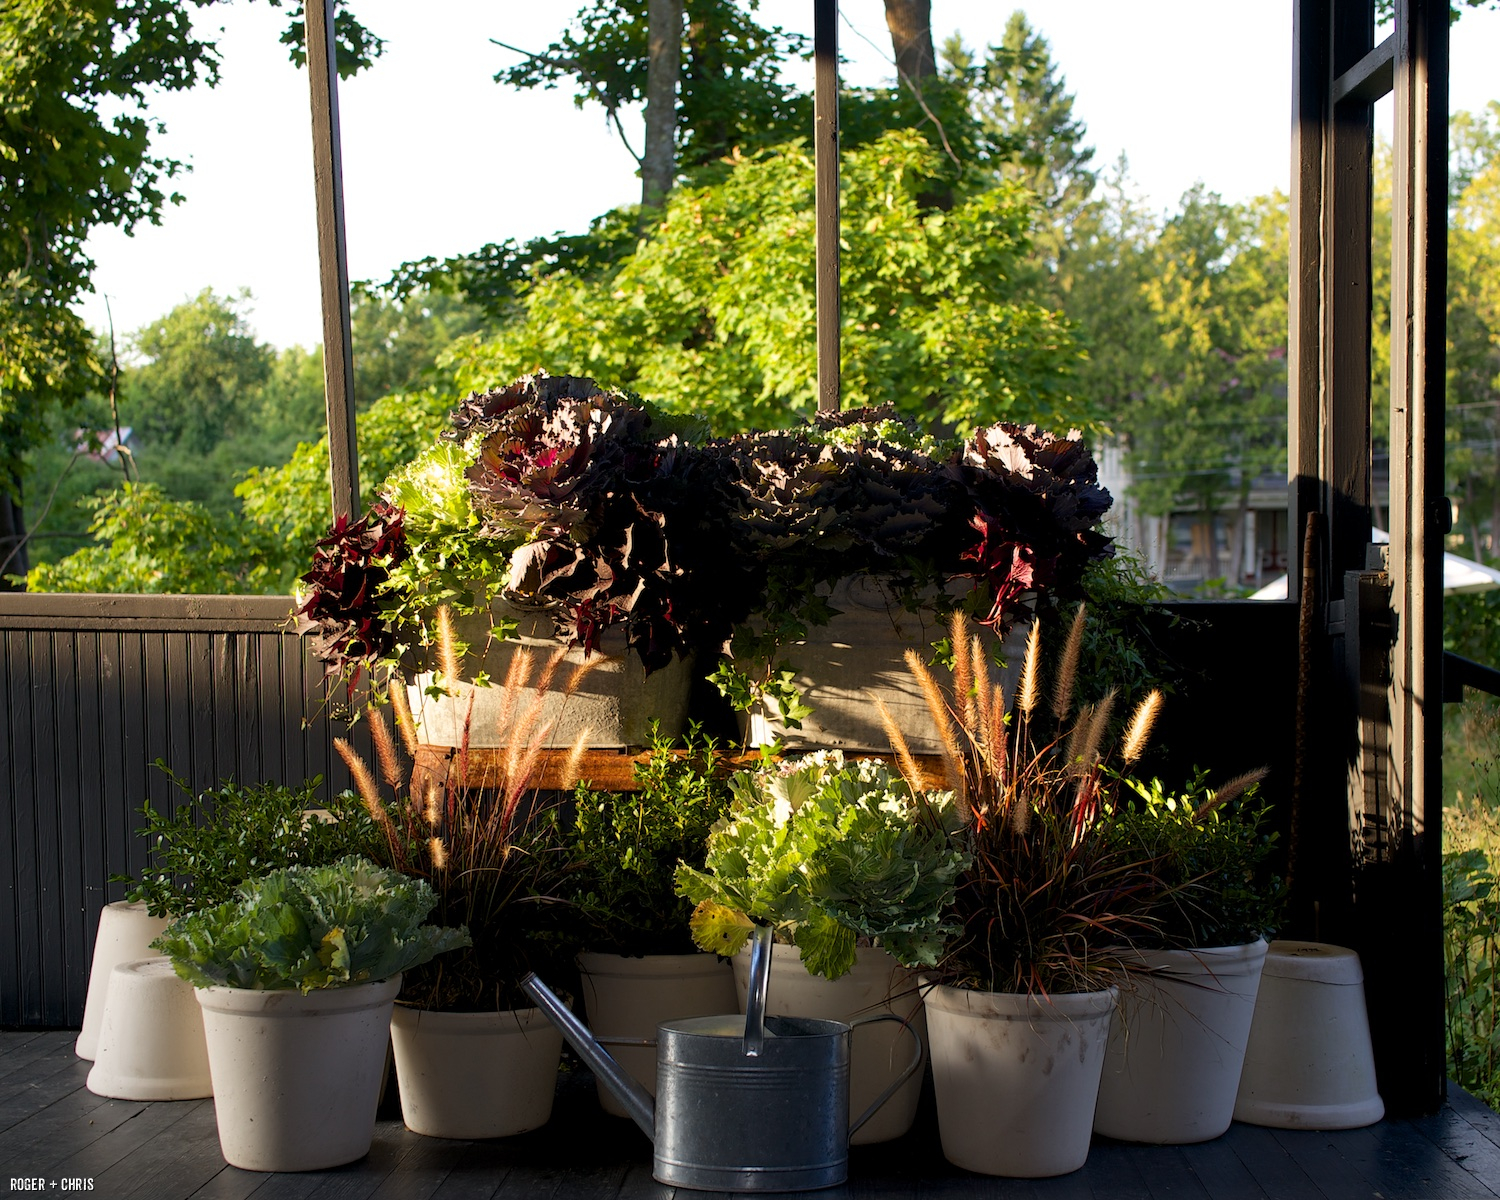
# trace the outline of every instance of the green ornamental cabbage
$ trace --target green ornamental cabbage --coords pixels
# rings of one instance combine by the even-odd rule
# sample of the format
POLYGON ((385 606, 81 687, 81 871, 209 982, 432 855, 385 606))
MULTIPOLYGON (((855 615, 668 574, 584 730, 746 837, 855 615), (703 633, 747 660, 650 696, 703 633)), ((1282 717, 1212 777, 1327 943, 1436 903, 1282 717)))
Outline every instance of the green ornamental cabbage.
POLYGON ((798 948, 809 971, 835 979, 854 967, 857 938, 872 938, 906 966, 935 965, 951 930, 943 924, 943 912, 952 901, 956 880, 969 861, 955 838, 957 824, 951 792, 916 793, 877 759, 846 762, 839 751, 822 751, 792 763, 768 766, 733 777, 734 808, 710 835, 704 870, 678 867, 677 891, 697 904, 691 927, 698 946, 729 956, 740 951, 755 925, 771 924, 798 948))
POLYGON ((171 958, 177 974, 197 987, 218 985, 257 990, 296 989, 304 992, 386 979, 427 961, 442 952, 471 944, 467 930, 422 925, 438 899, 429 884, 377 866, 360 856, 347 856, 328 866, 290 867, 242 883, 233 899, 177 920, 151 946, 171 958))

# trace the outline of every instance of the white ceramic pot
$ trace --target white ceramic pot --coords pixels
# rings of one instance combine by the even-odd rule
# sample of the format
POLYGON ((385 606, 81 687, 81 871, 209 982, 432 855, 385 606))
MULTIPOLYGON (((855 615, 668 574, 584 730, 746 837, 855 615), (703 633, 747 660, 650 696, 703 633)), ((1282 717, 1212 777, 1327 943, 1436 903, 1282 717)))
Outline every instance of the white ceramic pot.
POLYGON ((1206 1141, 1222 1135, 1230 1126, 1267 945, 1263 938, 1247 945, 1191 950, 1128 952, 1121 959, 1131 971, 1131 985, 1123 989, 1114 1018, 1094 1122, 1094 1131, 1116 1139, 1157 1144, 1179 1144, 1206 1141))
POLYGON ((316 1170, 348 1163, 366 1155, 371 1144, 394 999, 400 987, 400 975, 387 981, 314 990, 305 996, 296 990, 255 990, 220 987, 198 988, 196 995, 203 1014, 221 1148, 228 1164, 248 1170, 285 1172, 316 1170))
MULTIPOLYGON (((578 957, 586 1019, 596 1038, 654 1038, 660 1023, 683 1018, 733 1013, 736 1009, 734 976, 728 963, 709 953, 631 957, 585 952, 578 957)), ((606 1046, 612 1057, 653 1095, 656 1091, 656 1051, 654 1047, 606 1046)), ((629 1115, 614 1094, 602 1084, 597 1086, 600 1103, 606 1112, 623 1117, 629 1115)))
POLYGON ((1234 1113, 1237 1121, 1276 1128, 1326 1130, 1360 1128, 1381 1120, 1385 1107, 1378 1093, 1360 960, 1355 950, 1321 943, 1277 940, 1270 943, 1253 1017, 1234 1113))
POLYGON ((1092 993, 1056 994, 1044 998, 934 986, 926 995, 937 1106, 943 1154, 953 1164, 982 1174, 1028 1178, 1057 1176, 1081 1169, 1087 1158, 1115 995, 1114 989, 1092 993))
POLYGON ((144 903, 120 901, 106 905, 101 910, 96 936, 81 1031, 75 1043, 75 1054, 87 1060, 95 1059, 113 967, 122 963, 144 959, 155 955, 149 944, 164 931, 169 922, 169 918, 149 916, 144 903))
MULTIPOLYGON (((773 949, 767 1005, 767 1015, 804 1017, 848 1022, 879 1013, 894 1013, 910 1023, 921 1039, 925 1056, 928 1042, 926 1015, 915 973, 903 967, 883 949, 862 947, 857 950, 855 968, 835 981, 811 974, 803 965, 796 946, 778 944, 773 949)), ((861 1026, 853 1031, 850 1056, 849 1119, 852 1124, 905 1069, 912 1058, 909 1034, 893 1021, 861 1026)), ((885 1142, 904 1135, 913 1125, 924 1073, 919 1069, 852 1137, 851 1145, 885 1142)), ((739 1011, 744 1011, 749 985, 749 950, 733 959, 739 1011)))
POLYGON ((398 1005, 392 1019, 391 1036, 403 1117, 411 1131, 428 1136, 467 1139, 510 1136, 542 1126, 551 1115, 561 1053, 562 1035, 539 1008, 480 1013, 427 1011, 398 1005))
MULTIPOLYGON (((779 739, 786 749, 840 749, 847 752, 889 753, 891 744, 871 699, 876 695, 886 704, 914 754, 937 754, 941 750, 937 730, 918 683, 903 660, 907 648, 922 648, 943 634, 944 624, 930 608, 913 613, 904 608, 886 582, 878 576, 861 575, 842 579, 833 587, 828 603, 839 612, 828 624, 809 628, 807 638, 782 648, 777 655, 795 670, 795 684, 814 712, 796 729, 786 728, 777 712, 760 705, 747 714, 742 731, 751 745, 762 746, 779 739)), ((994 682, 1003 682, 1009 696, 1018 679, 1030 625, 1018 625, 1002 645, 1006 669, 995 674, 994 682)), ((974 626, 976 635, 988 644, 997 641, 989 628, 974 626)), ((957 581, 955 596, 966 594, 969 581, 957 581)))
MULTIPOLYGON (((692 661, 675 658, 666 666, 648 675, 639 657, 626 644, 623 628, 605 630, 599 651, 586 656, 581 648, 569 649, 535 718, 528 716, 530 706, 538 702, 530 686, 520 704, 505 705, 502 686, 477 687, 459 682, 450 696, 433 699, 425 690, 435 682, 432 673, 418 674, 406 690, 421 744, 459 746, 471 696, 474 702, 469 724, 469 746, 479 748, 507 745, 523 721, 534 731, 552 725, 545 744, 554 748, 569 748, 586 732, 591 749, 648 745, 652 720, 658 721, 663 736, 677 736, 684 726, 693 675, 692 661), (575 677, 580 676, 572 695, 565 694, 575 677)), ((532 685, 559 646, 548 610, 495 601, 491 616, 519 622, 516 638, 486 643, 490 622, 474 617, 459 620, 456 632, 471 648, 463 666, 467 675, 482 669, 494 680, 503 681, 516 654, 524 647, 530 652, 532 685)))
POLYGON ((213 1095, 202 1015, 191 985, 174 973, 169 958, 158 956, 117 965, 111 974, 111 981, 94 1064, 85 1083, 88 1089, 99 1096, 140 1101, 166 1101, 204 1098, 213 1095))

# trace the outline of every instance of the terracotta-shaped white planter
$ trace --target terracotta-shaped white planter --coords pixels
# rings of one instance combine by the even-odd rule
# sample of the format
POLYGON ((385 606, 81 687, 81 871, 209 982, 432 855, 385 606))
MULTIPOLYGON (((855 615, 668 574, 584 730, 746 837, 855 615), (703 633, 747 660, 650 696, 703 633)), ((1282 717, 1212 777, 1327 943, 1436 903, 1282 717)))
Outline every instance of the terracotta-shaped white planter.
POLYGON ((202 1014, 192 986, 174 973, 169 958, 158 956, 117 965, 113 971, 94 1064, 85 1084, 92 1093, 112 1098, 142 1101, 165 1101, 203 1098, 213 1095, 202 1014))
POLYGON ((95 1059, 113 967, 123 963, 144 959, 155 955, 149 944, 164 931, 169 922, 169 918, 149 916, 145 903, 120 901, 106 905, 101 911, 96 936, 81 1031, 75 1043, 75 1054, 87 1060, 95 1059))
MULTIPOLYGON (((910 1023, 922 1041, 925 1055, 928 1042, 926 1018, 916 974, 903 967, 883 949, 859 947, 854 969, 835 981, 808 973, 795 946, 777 944, 773 950, 767 1014, 848 1021, 880 1013, 894 1013, 910 1023)), ((855 1028, 851 1038, 849 1099, 851 1124, 903 1073, 912 1058, 909 1035, 895 1022, 881 1022, 855 1028)), ((913 1125, 924 1073, 919 1069, 852 1137, 851 1145, 885 1142, 904 1135, 913 1125)), ((733 959, 738 1005, 743 1012, 749 985, 749 951, 733 959)))
POLYGON ((261 991, 223 987, 198 988, 196 995, 203 1014, 222 1152, 229 1165, 256 1171, 310 1171, 348 1163, 366 1155, 371 1144, 394 999, 400 987, 400 975, 386 981, 317 990, 304 995, 294 989, 261 991))
MULTIPOLYGON (((587 1024, 597 1038, 654 1038, 661 1022, 736 1012, 735 981, 729 964, 709 953, 630 957, 587 952, 578 956, 587 1024)), ((655 1047, 609 1046, 609 1054, 654 1096, 657 1060, 655 1047)), ((613 1116, 629 1115, 609 1088, 598 1085, 600 1105, 613 1116)))
POLYGON ((1081 1169, 1087 1158, 1114 1002, 1115 990, 1055 995, 1045 998, 934 986, 926 995, 937 1106, 943 1154, 953 1164, 982 1174, 1029 1178, 1057 1176, 1081 1169))
MULTIPOLYGON (((605 630, 599 650, 587 656, 581 648, 568 650, 547 694, 539 700, 529 687, 521 703, 506 705, 502 687, 455 684, 452 695, 435 698, 425 692, 435 682, 432 673, 418 674, 407 689, 420 743, 442 746, 459 746, 471 696, 473 704, 469 727, 469 746, 479 748, 505 745, 524 720, 533 733, 551 724, 547 746, 570 748, 586 730, 592 749, 648 745, 652 720, 659 721, 663 736, 676 736, 684 726, 693 675, 692 661, 675 658, 666 666, 648 674, 638 655, 627 647, 623 628, 605 630), (527 716, 528 706, 540 702, 542 711, 533 719, 527 716)), ((457 635, 471 647, 465 667, 483 669, 493 680, 504 680, 514 657, 523 647, 532 654, 531 684, 559 647, 549 611, 497 600, 492 606, 492 617, 517 621, 519 627, 515 638, 486 643, 490 622, 472 617, 458 621, 457 635)))
POLYGON ((1095 1131, 1115 1139, 1160 1144, 1204 1142, 1222 1135, 1230 1126, 1267 945, 1263 938, 1245 945, 1194 950, 1167 950, 1126 953, 1123 958, 1133 981, 1122 992, 1110 1036, 1094 1124, 1095 1131))
POLYGON ((539 1008, 484 1013, 438 1012, 397 1006, 392 1020, 391 1037, 404 1121, 410 1130, 427 1136, 469 1139, 509 1136, 542 1126, 551 1116, 563 1036, 539 1008))
MULTIPOLYGON (((839 612, 826 625, 809 627, 806 638, 777 651, 795 672, 795 684, 814 712, 802 720, 800 729, 788 729, 775 713, 760 705, 747 714, 743 729, 750 745, 766 745, 777 739, 788 749, 838 748, 847 752, 890 752, 890 742, 870 698, 877 695, 887 705, 914 754, 940 753, 940 738, 919 685, 904 662, 905 651, 942 635, 943 623, 929 607, 914 614, 906 609, 883 578, 863 575, 844 578, 834 585, 828 603, 839 612)), ((1004 642, 1006 669, 995 676, 1010 695, 1019 676, 1029 626, 1019 625, 1004 642)), ((969 581, 957 581, 951 592, 957 598, 969 591, 969 581)), ((990 630, 976 627, 976 633, 987 642, 995 640, 990 630)))
POLYGON ((1385 1107, 1378 1093, 1360 960, 1355 950, 1321 943, 1277 940, 1270 944, 1253 1018, 1234 1113, 1237 1121, 1276 1128, 1326 1130, 1361 1128, 1381 1120, 1385 1107))

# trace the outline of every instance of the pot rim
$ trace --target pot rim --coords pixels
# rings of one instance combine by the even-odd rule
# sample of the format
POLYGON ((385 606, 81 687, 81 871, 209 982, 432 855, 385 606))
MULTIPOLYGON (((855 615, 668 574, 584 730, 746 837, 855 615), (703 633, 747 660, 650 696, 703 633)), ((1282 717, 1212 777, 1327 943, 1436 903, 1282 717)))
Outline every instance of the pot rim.
POLYGON ((198 1002, 205 1011, 268 1017, 308 1017, 326 1014, 330 1015, 376 1007, 393 1001, 401 986, 401 974, 386 979, 314 990, 305 994, 295 988, 253 989, 216 985, 193 988, 198 1002))
POLYGON ((1119 994, 1118 986, 1090 992, 1054 992, 1049 994, 993 992, 938 983, 923 975, 924 998, 928 1009, 957 1016, 982 1018, 1042 1020, 1074 1020, 1106 1017, 1113 1013, 1119 994))

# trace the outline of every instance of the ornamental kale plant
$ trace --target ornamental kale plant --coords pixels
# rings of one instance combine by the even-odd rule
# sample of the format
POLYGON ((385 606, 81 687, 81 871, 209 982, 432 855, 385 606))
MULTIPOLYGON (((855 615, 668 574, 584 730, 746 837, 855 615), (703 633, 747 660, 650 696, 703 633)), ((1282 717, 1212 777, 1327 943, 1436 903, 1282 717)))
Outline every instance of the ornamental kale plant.
POLYGON ((955 881, 969 861, 952 837, 956 829, 952 794, 916 791, 876 760, 846 762, 839 751, 822 751, 783 765, 770 764, 730 779, 734 808, 710 836, 703 870, 684 865, 677 872, 678 891, 696 905, 691 924, 694 940, 703 949, 730 956, 742 948, 755 925, 771 924, 782 938, 797 946, 809 971, 834 979, 853 968, 858 938, 873 938, 905 966, 932 966, 953 929, 944 923, 943 911, 952 903, 955 881))
POLYGON ((929 610, 941 621, 959 605, 1002 635, 1028 612, 1078 598, 1087 566, 1113 553, 1111 541, 1097 529, 1111 498, 1097 482, 1097 467, 1074 433, 1062 439, 1028 426, 999 424, 980 431, 965 442, 937 442, 884 408, 820 415, 796 429, 734 437, 704 448, 720 459, 733 497, 736 556, 754 568, 755 620, 738 625, 731 646, 732 662, 721 665, 713 679, 740 708, 770 698, 792 728, 805 713, 780 652, 835 615, 827 600, 834 582, 846 576, 876 572, 886 580, 903 608, 929 610))
POLYGON ((126 899, 145 902, 152 916, 179 916, 228 901, 243 881, 286 866, 324 866, 349 855, 368 854, 377 841, 377 831, 357 796, 347 790, 324 801, 317 793, 323 781, 321 775, 297 785, 224 783, 197 795, 159 759, 156 764, 186 797, 169 816, 158 812, 148 800, 140 810, 147 822, 137 833, 151 840, 151 864, 138 881, 128 876, 116 876, 110 881, 129 883, 126 899))
POLYGON ((668 738, 654 737, 649 757, 634 768, 636 790, 628 793, 603 793, 581 784, 574 793, 574 814, 566 833, 567 855, 571 865, 569 888, 584 924, 583 941, 590 950, 628 955, 688 953, 693 949, 688 924, 693 905, 675 891, 675 872, 679 861, 701 869, 711 829, 728 811, 730 800, 726 769, 716 759, 716 742, 691 725, 679 751, 668 738))
POLYGON ((1215 790, 1206 787, 1206 773, 1200 771, 1181 793, 1170 793, 1157 778, 1147 783, 1127 777, 1121 797, 1102 818, 1106 836, 1133 858, 1148 861, 1159 886, 1147 903, 1152 927, 1136 940, 1138 945, 1165 948, 1201 948, 1244 944, 1275 932, 1285 888, 1266 869, 1278 835, 1267 829, 1270 805, 1257 797, 1258 785, 1266 772, 1262 769, 1236 777, 1215 790))
POLYGON ((387 979, 470 942, 466 930, 423 925, 437 898, 427 883, 378 867, 357 855, 324 866, 287 868, 244 882, 229 901, 176 920, 151 946, 169 956, 178 975, 196 987, 223 986, 260 990, 297 989, 302 992, 387 979))
POLYGON ((570 643, 596 650, 603 629, 620 623, 648 671, 700 650, 716 655, 737 620, 748 612, 747 571, 727 537, 729 514, 719 463, 694 451, 702 432, 695 422, 664 418, 629 394, 602 390, 590 380, 540 375, 468 400, 455 416, 453 435, 478 440, 478 460, 469 471, 470 491, 484 536, 524 529, 523 543, 513 556, 507 588, 523 597, 555 606, 558 635, 570 643))

